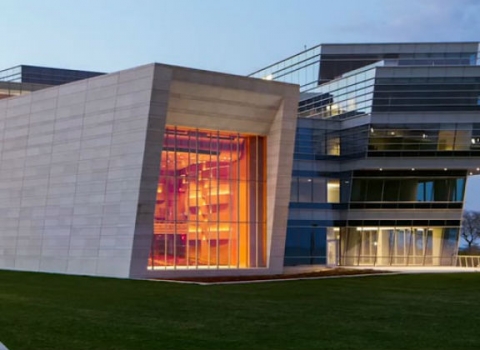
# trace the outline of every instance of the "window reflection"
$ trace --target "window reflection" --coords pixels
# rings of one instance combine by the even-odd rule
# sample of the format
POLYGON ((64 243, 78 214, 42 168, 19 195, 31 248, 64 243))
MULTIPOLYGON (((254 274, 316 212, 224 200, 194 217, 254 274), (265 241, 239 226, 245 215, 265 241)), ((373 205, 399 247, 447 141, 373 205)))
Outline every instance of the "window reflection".
POLYGON ((284 264, 285 266, 306 265, 324 265, 326 262, 326 239, 327 227, 319 227, 313 225, 308 228, 292 227, 288 228, 286 239, 284 264))
POLYGON ((430 179, 426 178, 388 179, 379 178, 375 179, 358 178, 354 178, 351 199, 352 202, 462 202, 463 200, 465 185, 465 177, 459 178, 440 178, 430 179))
POLYGON ((154 236, 150 261, 150 266, 154 268, 187 268, 212 267, 245 268, 265 266, 265 141, 263 137, 224 132, 187 129, 167 126, 163 146, 154 220, 154 236))
POLYGON ((313 203, 340 203, 340 192, 341 188, 339 179, 313 178, 292 177, 291 193, 290 198, 290 202, 313 203))
POLYGON ((462 130, 463 125, 451 126, 447 129, 434 129, 441 127, 437 125, 425 125, 425 129, 419 128, 418 129, 411 125, 371 125, 368 146, 369 152, 382 151, 397 151, 401 150, 408 151, 463 151, 472 150, 478 148, 475 138, 476 130, 462 130))
POLYGON ((455 251, 458 233, 458 228, 426 227, 350 227, 340 231, 341 253, 341 259, 342 265, 368 265, 391 266, 397 265, 401 266, 430 265, 436 266, 451 265, 455 251))

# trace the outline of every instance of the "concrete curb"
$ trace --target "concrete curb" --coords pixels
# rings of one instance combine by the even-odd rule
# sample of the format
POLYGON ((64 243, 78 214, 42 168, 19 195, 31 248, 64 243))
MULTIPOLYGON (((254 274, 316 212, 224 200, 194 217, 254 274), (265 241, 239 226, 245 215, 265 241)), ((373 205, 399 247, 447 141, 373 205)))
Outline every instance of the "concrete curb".
POLYGON ((278 279, 251 280, 241 281, 210 282, 181 281, 177 280, 151 279, 151 281, 162 282, 166 282, 184 284, 189 284, 205 286, 216 285, 228 285, 245 284, 262 283, 279 282, 283 282, 305 280, 333 279, 343 278, 366 277, 387 276, 405 274, 401 272, 388 272, 386 273, 358 274, 348 275, 323 276, 311 277, 286 278, 278 279))
MULTIPOLYGON (((407 274, 427 274, 450 273, 480 273, 480 268, 462 269, 440 268, 436 269, 432 268, 407 268, 409 269, 401 268, 378 268, 378 271, 382 271, 382 273, 356 274, 350 275, 316 276, 318 277, 289 277, 285 274, 285 278, 279 279, 248 280, 242 281, 209 282, 184 281, 180 280, 158 279, 150 279, 150 281, 165 282, 184 284, 203 285, 207 286, 210 285, 227 285, 242 284, 261 283, 280 282, 304 280, 332 279, 337 278, 363 277, 376 276, 383 276, 407 274)), ((354 266, 352 269, 356 269, 354 266)))

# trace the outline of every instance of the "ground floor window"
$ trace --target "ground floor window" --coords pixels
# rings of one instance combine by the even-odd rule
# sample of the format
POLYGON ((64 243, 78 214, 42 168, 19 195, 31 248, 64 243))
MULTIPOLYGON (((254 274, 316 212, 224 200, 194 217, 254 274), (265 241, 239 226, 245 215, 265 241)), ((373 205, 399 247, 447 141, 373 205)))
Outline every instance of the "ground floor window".
POLYGON ((253 268, 266 266, 266 201, 266 141, 264 137, 227 132, 192 129, 169 126, 165 131, 158 184, 154 221, 154 233, 149 263, 150 269, 194 268, 253 268))
POLYGON ((457 227, 349 227, 340 229, 341 265, 352 266, 361 265, 396 266, 450 266, 454 263, 453 258, 456 251, 459 231, 457 227))
POLYGON ((334 228, 326 227, 320 227, 317 225, 313 225, 310 227, 288 227, 287 231, 284 261, 284 266, 309 265, 323 265, 327 264, 327 234, 334 228))

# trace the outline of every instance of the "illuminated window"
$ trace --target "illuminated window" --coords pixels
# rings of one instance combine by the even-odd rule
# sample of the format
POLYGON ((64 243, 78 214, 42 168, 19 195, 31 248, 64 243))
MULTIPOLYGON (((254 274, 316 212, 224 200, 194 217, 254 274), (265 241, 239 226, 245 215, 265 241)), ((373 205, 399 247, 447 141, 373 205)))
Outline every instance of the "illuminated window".
POLYGON ((226 132, 167 127, 164 139, 154 221, 154 236, 150 261, 150 267, 154 269, 179 268, 249 268, 265 266, 265 193, 266 189, 265 178, 265 138, 226 132))
POLYGON ((338 156, 340 155, 340 138, 338 137, 331 137, 327 138, 327 155, 331 155, 338 156))
POLYGON ((340 201, 340 183, 339 179, 329 179, 327 183, 327 202, 330 203, 339 203, 340 201))
POLYGON ((454 146, 455 136, 455 131, 451 130, 441 130, 439 131, 438 140, 438 150, 445 151, 449 151, 453 150, 454 146))
POLYGON ((411 266, 426 265, 424 266, 441 265, 451 266, 452 255, 456 248, 456 242, 458 238, 458 227, 399 227, 351 227, 340 231, 340 237, 342 253, 342 264, 344 265, 411 266))

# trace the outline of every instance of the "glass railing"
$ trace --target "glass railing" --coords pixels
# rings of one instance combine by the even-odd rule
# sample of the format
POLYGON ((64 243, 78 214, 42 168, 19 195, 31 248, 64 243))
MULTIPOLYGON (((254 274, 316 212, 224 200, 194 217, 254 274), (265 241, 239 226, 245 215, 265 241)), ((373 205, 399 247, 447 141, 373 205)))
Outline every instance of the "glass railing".
POLYGON ((472 268, 476 268, 480 266, 480 255, 460 255, 456 256, 456 266, 459 267, 472 268))

